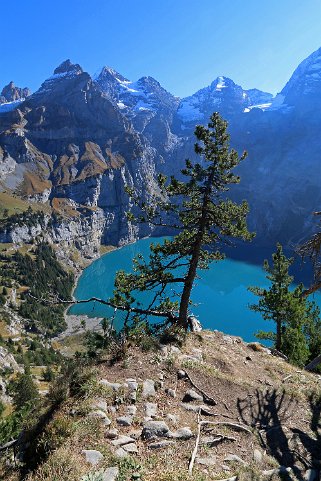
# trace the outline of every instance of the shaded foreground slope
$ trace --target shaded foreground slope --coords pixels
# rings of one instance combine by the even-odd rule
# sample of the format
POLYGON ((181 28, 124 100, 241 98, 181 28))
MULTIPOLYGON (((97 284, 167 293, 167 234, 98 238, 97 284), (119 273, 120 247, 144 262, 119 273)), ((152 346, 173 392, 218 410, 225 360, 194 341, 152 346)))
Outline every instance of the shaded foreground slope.
MULTIPOLYGON (((27 451, 28 456, 34 454, 36 471, 28 477, 28 481, 79 480, 87 473, 101 470, 105 477, 92 479, 119 480, 170 481, 190 479, 199 481, 225 479, 237 480, 318 479, 321 455, 320 420, 321 405, 320 400, 320 376, 302 371, 271 355, 270 351, 256 344, 246 344, 240 339, 217 332, 205 331, 199 334, 189 334, 183 347, 167 346, 145 352, 136 347, 130 347, 124 360, 110 366, 107 362, 100 364, 93 378, 87 377, 76 397, 69 397, 55 413, 36 443, 37 453, 27 451), (202 421, 198 448, 192 476, 188 475, 188 465, 197 440, 198 421, 202 421), (39 463, 44 441, 49 448, 43 464, 39 463)), ((5 479, 14 480, 21 479, 7 473, 5 479)))

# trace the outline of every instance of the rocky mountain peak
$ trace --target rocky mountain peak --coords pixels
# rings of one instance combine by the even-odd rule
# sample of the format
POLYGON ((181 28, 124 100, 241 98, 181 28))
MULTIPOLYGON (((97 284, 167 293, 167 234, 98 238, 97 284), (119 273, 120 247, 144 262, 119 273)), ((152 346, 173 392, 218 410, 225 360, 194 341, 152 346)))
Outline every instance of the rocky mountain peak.
POLYGON ((99 84, 99 82, 109 80, 114 81, 129 82, 129 80, 127 79, 115 70, 112 68, 108 66, 104 66, 101 70, 99 74, 94 76, 94 80, 96 80, 99 84))
POLYGON ((83 70, 79 64, 74 64, 69 60, 71 59, 67 59, 58 66, 54 71, 54 75, 70 73, 75 74, 79 74, 83 73, 83 70))
POLYGON ((234 88, 236 85, 233 80, 227 77, 223 76, 219 76, 212 82, 210 86, 212 90, 220 92, 224 89, 227 88, 234 88))
POLYGON ((284 98, 284 104, 291 106, 302 107, 312 109, 316 109, 316 101, 318 106, 321 106, 321 47, 300 63, 288 82, 281 92, 281 94, 284 98))
POLYGON ((0 103, 13 102, 28 97, 31 93, 30 89, 26 87, 24 88, 16 87, 13 81, 12 81, 2 89, 0 97, 0 103))

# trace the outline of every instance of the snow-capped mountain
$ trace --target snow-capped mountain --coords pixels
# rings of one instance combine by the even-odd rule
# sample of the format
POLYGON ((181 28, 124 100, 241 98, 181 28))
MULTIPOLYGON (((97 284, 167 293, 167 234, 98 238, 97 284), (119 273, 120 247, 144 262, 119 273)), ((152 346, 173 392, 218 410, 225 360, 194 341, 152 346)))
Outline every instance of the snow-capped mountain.
POLYGON ((321 87, 321 48, 320 48, 303 61, 297 68, 288 82, 281 92, 283 99, 283 103, 289 106, 293 106, 305 110, 313 111, 321 109, 321 99, 320 95, 321 87))
POLYGON ((127 183, 137 186, 146 197, 154 189, 153 178, 158 171, 178 175, 186 158, 194 156, 194 129, 196 124, 207 124, 212 111, 218 111, 228 120, 232 146, 241 151, 248 150, 248 157, 239 168, 242 183, 229 193, 235 199, 247 199, 250 205, 250 227, 257 232, 257 244, 270 246, 278 240, 291 246, 312 232, 311 211, 320 210, 321 202, 320 180, 321 176, 321 48, 300 64, 283 90, 276 96, 254 88, 246 90, 227 77, 219 76, 207 87, 186 98, 180 99, 168 92, 153 77, 143 77, 135 81, 129 80, 111 68, 105 66, 94 79, 78 65, 67 60, 55 69, 53 75, 32 95, 10 84, 3 91, 0 108, 0 187, 31 198, 40 198, 54 204, 62 199, 81 209, 84 205, 98 210, 107 222, 102 234, 103 242, 123 242, 143 232, 130 233, 124 217, 126 210, 131 207, 125 189, 127 183))
POLYGON ((213 111, 219 111, 224 115, 228 117, 241 113, 248 104, 248 98, 246 94, 240 86, 236 84, 231 79, 221 76, 212 81, 211 85, 200 90, 191 96, 181 100, 177 112, 177 121, 181 123, 181 130, 195 127, 195 123, 205 123, 213 111))

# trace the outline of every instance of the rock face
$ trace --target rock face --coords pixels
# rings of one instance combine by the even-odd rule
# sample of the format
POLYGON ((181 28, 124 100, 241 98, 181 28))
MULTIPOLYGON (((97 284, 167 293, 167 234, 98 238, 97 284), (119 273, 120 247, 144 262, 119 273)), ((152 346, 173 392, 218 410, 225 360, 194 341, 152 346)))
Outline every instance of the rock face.
MULTIPOLYGON (((18 89, 12 82, 2 90, 0 110, 0 179, 2 188, 29 199, 48 203, 59 212, 76 212, 72 226, 57 225, 51 237, 69 240, 71 230, 81 239, 86 229, 95 231, 96 243, 120 245, 151 233, 151 229, 144 226, 134 227, 129 224, 124 214, 128 211, 136 212, 126 192, 126 186, 134 187, 148 203, 151 193, 157 192, 154 179, 157 172, 178 175, 186 157, 193 158, 194 132, 195 124, 206 124, 212 111, 218 111, 228 120, 232 146, 239 151, 248 150, 248 159, 238 168, 242 183, 229 191, 234 200, 247 199, 250 205, 249 227, 257 233, 256 242, 259 246, 270 247, 277 241, 289 246, 295 244, 311 234, 313 223, 311 212, 319 210, 321 203, 319 183, 321 165, 319 161, 321 118, 321 48, 302 62, 282 91, 276 97, 256 89, 245 90, 228 77, 220 76, 207 87, 184 99, 179 99, 168 92, 153 77, 143 77, 136 81, 130 81, 109 67, 104 67, 94 79, 79 66, 68 60, 62 63, 32 96, 27 89, 18 89)), ((87 246, 93 241, 88 239, 83 243, 87 246)))
POLYGON ((12 102, 23 99, 24 99, 32 94, 31 93, 30 89, 26 87, 24 88, 20 88, 15 86, 13 81, 11 81, 8 85, 3 88, 0 95, 0 104, 3 103, 12 102))

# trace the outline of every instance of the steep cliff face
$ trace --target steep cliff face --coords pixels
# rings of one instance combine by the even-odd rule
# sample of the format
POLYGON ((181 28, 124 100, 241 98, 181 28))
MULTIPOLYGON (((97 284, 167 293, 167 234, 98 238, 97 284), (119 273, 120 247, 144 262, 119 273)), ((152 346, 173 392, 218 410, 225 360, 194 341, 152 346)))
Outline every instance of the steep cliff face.
MULTIPOLYGON (((100 241, 116 244, 135 240, 140 233, 129 225, 124 213, 131 208, 125 189, 126 185, 135 186, 146 200, 154 187, 156 153, 139 133, 135 131, 129 121, 82 69, 79 65, 66 61, 55 70, 53 76, 46 80, 38 91, 19 104, 19 109, 5 112, 0 116, 0 173, 2 184, 5 188, 21 196, 34 200, 46 202, 59 207, 62 203, 71 202, 82 218, 75 228, 76 235, 81 237, 88 230, 87 244, 90 244, 90 230, 94 229, 100 241), (88 208, 97 210, 89 216, 83 216, 82 210, 88 208)), ((60 231, 62 241, 65 235, 67 242, 68 232, 62 224, 60 231)), ((59 237, 58 229, 51 235, 59 237)), ((23 238, 25 234, 21 232, 18 236, 23 238)))

